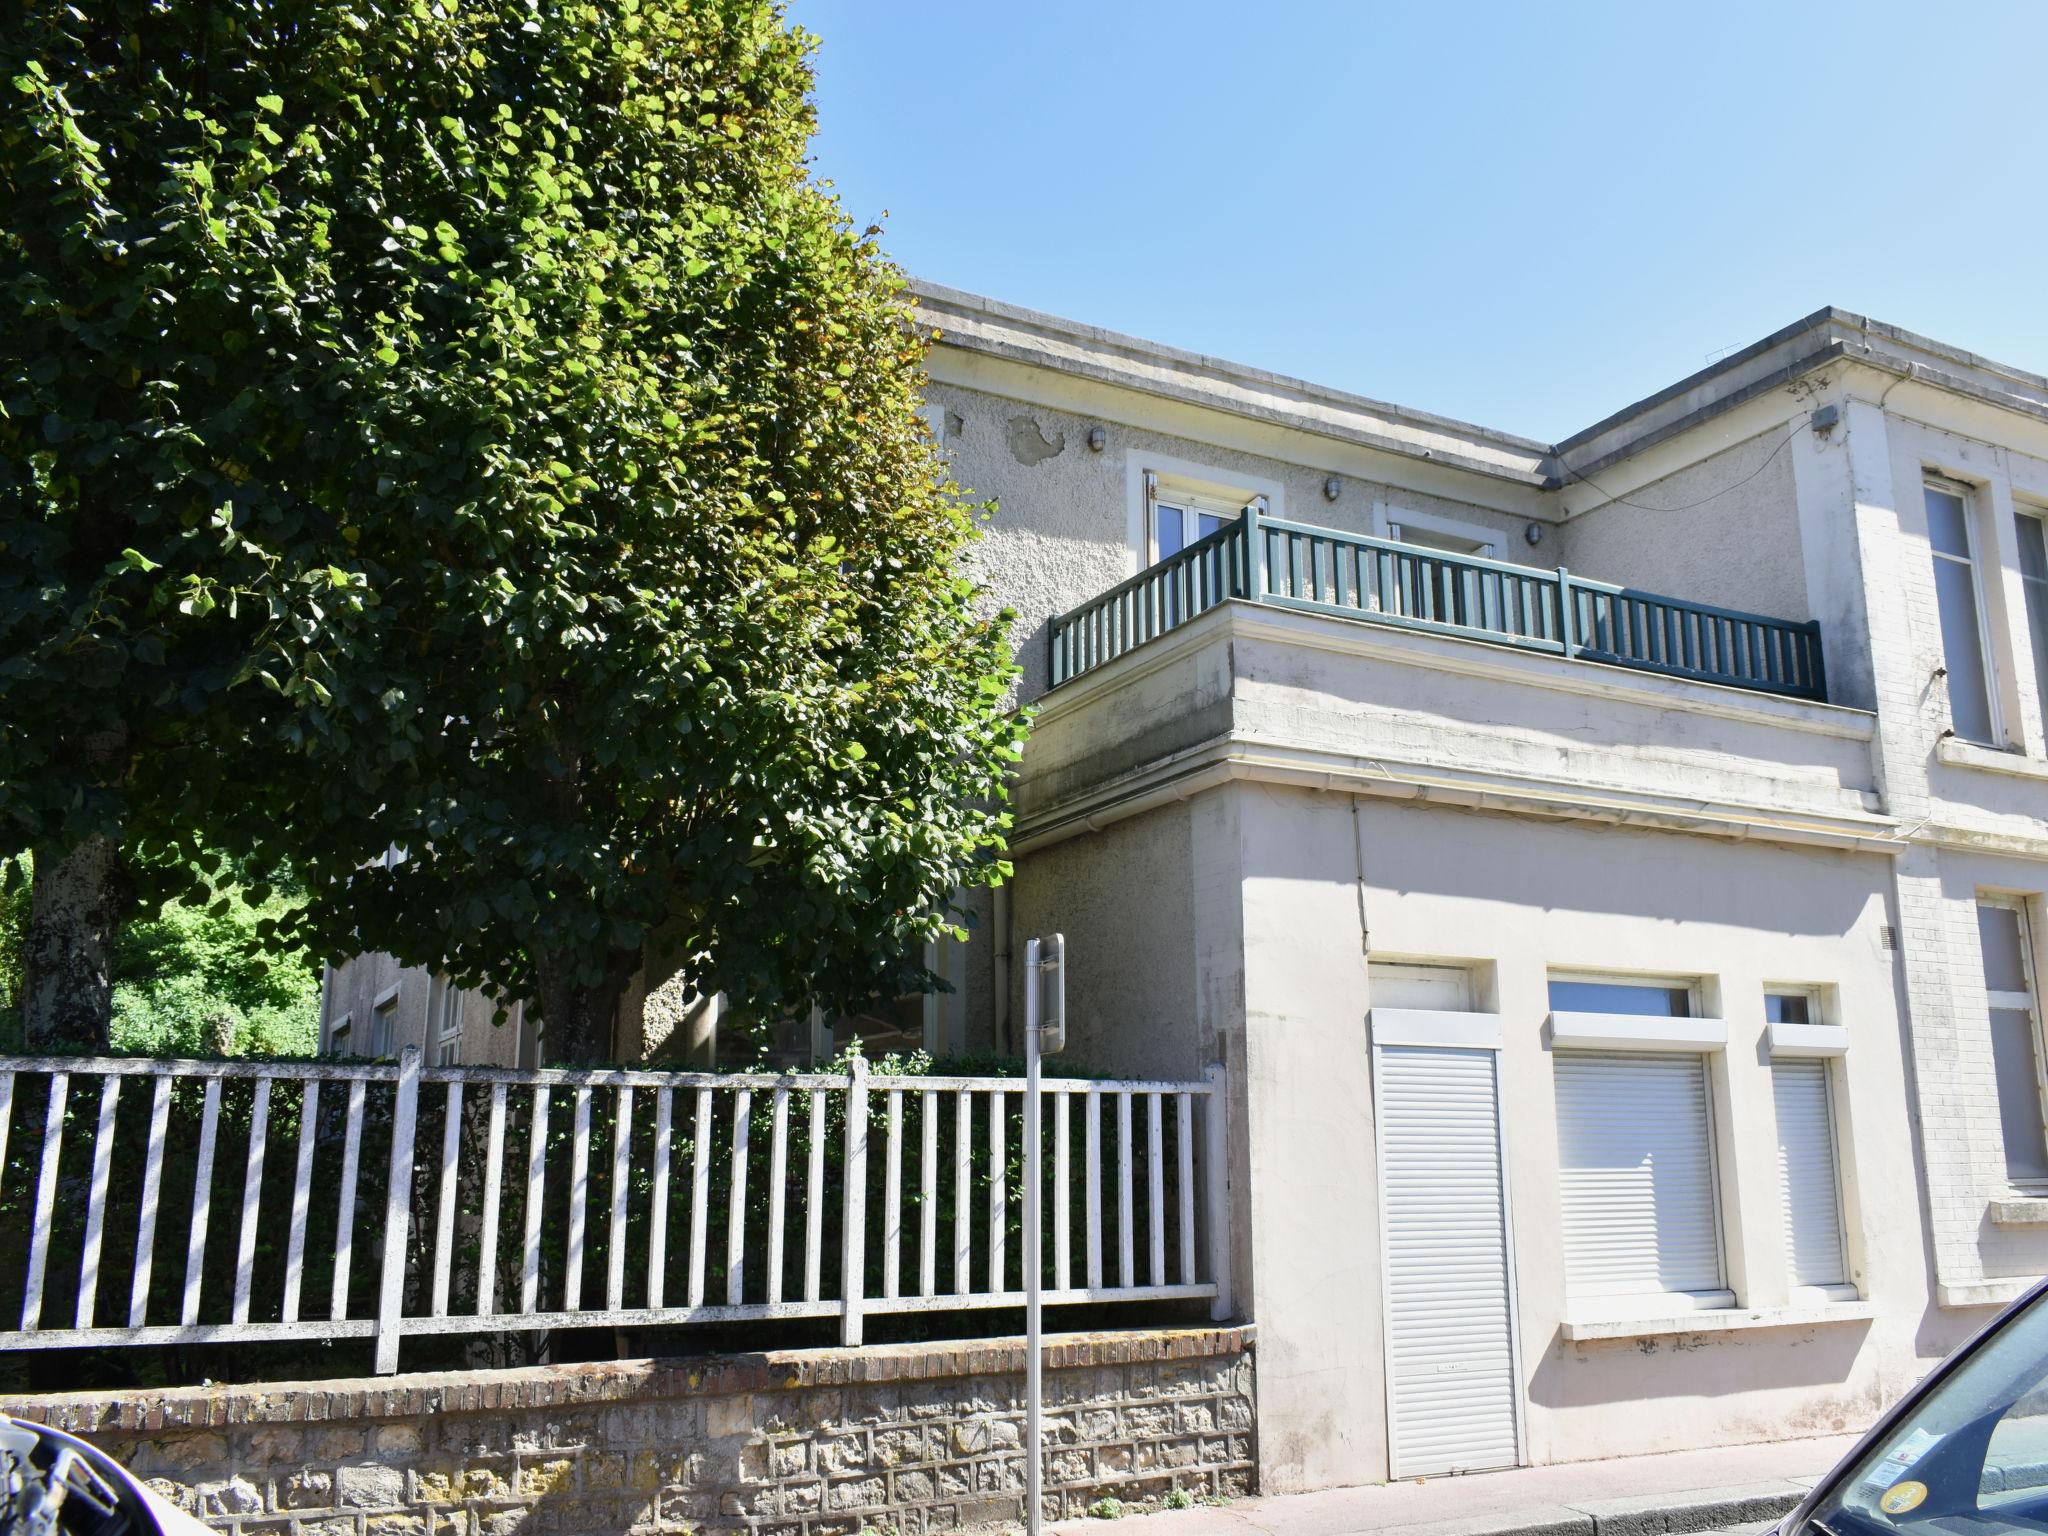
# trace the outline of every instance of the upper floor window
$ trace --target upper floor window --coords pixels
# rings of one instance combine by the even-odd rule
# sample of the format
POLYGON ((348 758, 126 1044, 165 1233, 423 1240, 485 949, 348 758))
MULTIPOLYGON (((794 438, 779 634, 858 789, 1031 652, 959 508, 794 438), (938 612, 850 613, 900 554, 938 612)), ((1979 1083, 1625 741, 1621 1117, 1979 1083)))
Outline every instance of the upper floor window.
POLYGON ((1150 561, 1164 560, 1235 521, 1255 501, 1263 503, 1263 497, 1149 471, 1146 475, 1147 529, 1150 561))
POLYGON ((2036 686, 2041 699, 2043 724, 2048 728, 2048 528, 2044 528, 2044 518, 2048 518, 2048 509, 2020 508, 2015 511, 2015 532, 2034 666, 2036 686))
POLYGON ((1427 526, 1409 520, 1388 522, 1388 536, 1393 540, 1424 548, 1491 559, 1498 559, 1498 547, 1491 539, 1467 533, 1427 526))
POLYGON ((1957 483, 1930 478, 1923 485, 1953 730, 1964 739, 1990 745, 1999 744, 1985 613, 1968 488, 1957 483))
POLYGON ((450 980, 442 979, 436 1014, 435 1065, 450 1066, 459 1064, 462 1027, 462 995, 450 980))

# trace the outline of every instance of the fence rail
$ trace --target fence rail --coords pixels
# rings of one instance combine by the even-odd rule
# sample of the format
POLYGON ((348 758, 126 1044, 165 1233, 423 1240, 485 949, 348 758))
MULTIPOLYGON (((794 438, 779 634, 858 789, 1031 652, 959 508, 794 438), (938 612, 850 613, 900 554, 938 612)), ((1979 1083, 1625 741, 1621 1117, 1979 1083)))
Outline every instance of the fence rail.
POLYGON ((1775 619, 1591 581, 1560 569, 1536 569, 1262 516, 1254 506, 1232 524, 1053 621, 1050 630, 1051 682, 1056 685, 1100 666, 1232 597, 1303 609, 1823 702, 1826 686, 1818 623, 1775 619))
MULTIPOLYGON (((673 1074, 660 1072, 425 1068, 411 1047, 395 1065, 0 1057, 0 1309, 19 1296, 19 1329, 0 1331, 0 1349, 374 1338, 378 1372, 395 1371, 404 1336, 837 1317, 844 1342, 859 1343, 865 1314, 1022 1306, 1022 1081, 1005 1078, 873 1075, 860 1060, 845 1074, 673 1074)), ((1049 1245, 1037 1257, 1047 1304, 1202 1298, 1223 1318, 1231 1303, 1221 1068, 1188 1082, 1047 1080, 1049 1245)))

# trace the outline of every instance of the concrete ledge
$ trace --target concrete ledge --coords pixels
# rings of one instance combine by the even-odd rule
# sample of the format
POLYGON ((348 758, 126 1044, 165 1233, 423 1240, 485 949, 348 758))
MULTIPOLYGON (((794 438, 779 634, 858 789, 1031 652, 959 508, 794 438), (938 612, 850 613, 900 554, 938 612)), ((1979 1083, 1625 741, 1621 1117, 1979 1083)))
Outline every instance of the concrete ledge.
POLYGON ((1828 1058, 1846 1055, 1850 1041, 1848 1027, 1838 1024, 1812 1024, 1771 1023, 1768 1027, 1768 1047, 1772 1058, 1828 1058))
POLYGON ((1725 1049, 1728 1040, 1725 1021, 1715 1018, 1678 1017, 1557 1011, 1548 1016, 1549 1043, 1556 1049, 1581 1048, 1696 1053, 1725 1049))
POLYGON ((2048 1197, 2009 1197, 1990 1200, 1988 1207, 1989 1218, 1995 1225, 2014 1226, 2048 1225, 2048 1197))
POLYGON ((2038 1277, 2007 1277, 1972 1282, 1940 1282, 1937 1287, 1937 1303, 1943 1308, 1965 1308, 2004 1305, 2027 1293, 2038 1281, 2038 1277))
MULTIPOLYGON (((1006 1338, 608 1362, 291 1383, 58 1393, 0 1399, 0 1415, 38 1422, 75 1434, 158 1431, 568 1407, 594 1407, 602 1404, 1012 1374, 1025 1370, 1024 1339, 1006 1338)), ((1252 1325, 1048 1335, 1043 1358, 1047 1371, 1213 1358, 1249 1352, 1256 1336, 1252 1325)))
POLYGON ((1867 1300, 1826 1305, 1754 1309, 1713 1309, 1648 1317, 1566 1321, 1561 1326, 1565 1340, 1577 1342, 1809 1326, 1872 1321, 1878 1314, 1876 1303, 1867 1300))
POLYGON ((2002 750, 1964 741, 1955 737, 1944 737, 1937 742, 1935 755, 1938 761, 1950 765, 2039 780, 2048 780, 2048 760, 2034 758, 2018 752, 2002 750))

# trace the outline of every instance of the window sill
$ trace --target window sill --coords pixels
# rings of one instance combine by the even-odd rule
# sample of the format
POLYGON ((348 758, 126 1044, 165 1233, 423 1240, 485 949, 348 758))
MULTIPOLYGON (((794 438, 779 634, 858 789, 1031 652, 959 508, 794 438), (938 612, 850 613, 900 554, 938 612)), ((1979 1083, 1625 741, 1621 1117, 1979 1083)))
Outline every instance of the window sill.
POLYGON ((1945 737, 1936 742, 1936 756, 1939 761, 1956 766, 2040 780, 2048 780, 2048 760, 2031 757, 2018 751, 1997 749, 1954 737, 1945 737))
POLYGON ((2038 1277, 2023 1277, 1989 1279, 1977 1282, 1939 1283, 1937 1289, 1937 1302, 1940 1307, 1954 1309, 2004 1305, 2024 1295, 2038 1283, 2038 1277))
POLYGON ((1996 1226, 2021 1226, 2048 1225, 2048 1196, 2013 1195, 1990 1200, 1988 1207, 1989 1218, 1996 1226))
POLYGON ((1754 1309, 1727 1308, 1631 1318, 1563 1321, 1562 1334, 1567 1341, 1581 1342, 1738 1331, 1871 1321, 1879 1314, 1876 1304, 1868 1300, 1754 1309))

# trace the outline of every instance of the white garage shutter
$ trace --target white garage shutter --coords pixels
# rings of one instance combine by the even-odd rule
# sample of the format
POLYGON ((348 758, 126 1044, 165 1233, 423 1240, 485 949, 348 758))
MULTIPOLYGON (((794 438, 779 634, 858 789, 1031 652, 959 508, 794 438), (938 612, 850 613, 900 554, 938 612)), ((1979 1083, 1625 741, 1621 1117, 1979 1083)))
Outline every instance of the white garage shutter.
POLYGON ((1792 1284, 1799 1286, 1838 1286, 1845 1282, 1835 1145, 1826 1062, 1818 1060, 1785 1060, 1771 1065, 1779 1147, 1783 1226, 1792 1284))
POLYGON ((1688 1055, 1620 1055, 1558 1052, 1554 1058, 1562 1186, 1563 1241, 1568 1295, 1573 1299, 1719 1291, 1723 1283, 1704 1058, 1688 1055))
POLYGON ((1429 1046, 1382 1046, 1376 1053, 1385 1227, 1392 1470, 1396 1478, 1514 1466, 1517 1461, 1517 1389, 1510 1318, 1510 1288, 1497 1116, 1494 1051, 1429 1046))

